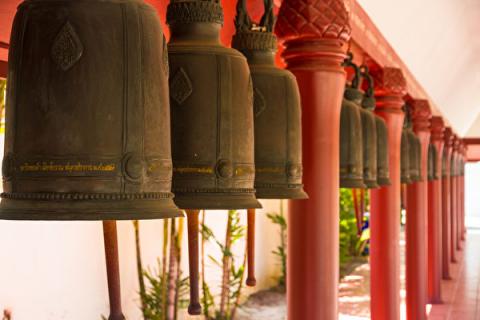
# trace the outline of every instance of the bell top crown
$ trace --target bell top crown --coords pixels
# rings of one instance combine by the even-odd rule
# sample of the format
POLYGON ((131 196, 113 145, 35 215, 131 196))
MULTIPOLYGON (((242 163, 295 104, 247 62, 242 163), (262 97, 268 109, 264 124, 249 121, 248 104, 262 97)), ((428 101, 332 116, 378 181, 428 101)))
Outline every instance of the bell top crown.
POLYGON ((246 0, 238 0, 236 10, 236 16, 235 21, 236 33, 232 40, 232 47, 241 51, 269 51, 274 52, 277 48, 277 39, 273 32, 273 30, 276 18, 273 11, 274 7, 273 0, 264 0, 264 13, 259 23, 255 24, 249 16, 246 4, 246 0))
POLYGON ((178 24, 205 23, 210 23, 223 25, 224 20, 223 11, 219 0, 172 0, 168 6, 167 11, 167 22, 169 25, 178 24))

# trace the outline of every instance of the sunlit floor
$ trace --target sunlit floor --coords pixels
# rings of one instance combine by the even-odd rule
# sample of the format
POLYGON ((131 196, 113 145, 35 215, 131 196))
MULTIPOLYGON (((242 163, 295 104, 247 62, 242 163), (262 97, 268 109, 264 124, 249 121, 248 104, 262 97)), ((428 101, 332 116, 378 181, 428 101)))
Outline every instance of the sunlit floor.
MULTIPOLYGON (((429 320, 480 320, 480 228, 472 228, 468 230, 467 241, 463 243, 464 249, 458 253, 458 262, 451 265, 451 272, 453 279, 448 281, 442 281, 442 296, 445 303, 437 305, 427 305, 429 320)), ((339 293, 339 302, 340 320, 370 320, 369 271, 369 265, 365 264, 356 268, 354 272, 341 281, 339 293)), ((251 319, 260 320, 285 320, 285 297, 278 294, 272 297, 272 303, 268 305, 246 305, 239 315, 241 320, 251 319)), ((400 243, 401 247, 401 318, 406 320, 405 291, 405 243, 403 238, 400 243)))
POLYGON ((459 255, 459 262, 452 265, 452 271, 453 281, 442 281, 442 293, 444 304, 440 305, 435 305, 431 308, 429 320, 480 320, 480 229, 468 229, 467 240, 464 244, 464 249, 461 255, 459 255))

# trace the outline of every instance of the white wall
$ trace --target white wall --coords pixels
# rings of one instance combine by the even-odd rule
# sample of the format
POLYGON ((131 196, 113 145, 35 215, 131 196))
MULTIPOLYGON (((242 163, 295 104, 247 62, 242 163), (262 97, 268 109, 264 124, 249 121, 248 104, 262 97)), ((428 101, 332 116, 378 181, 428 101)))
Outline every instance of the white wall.
MULTIPOLYGON (((21 222, 0 220, 0 313, 5 308, 11 309, 14 320, 91 320, 100 319, 101 314, 108 315, 108 300, 102 228, 101 222, 21 222)), ((273 286, 280 271, 279 265, 271 252, 279 243, 278 229, 266 218, 265 212, 279 212, 280 201, 263 201, 264 209, 258 211, 257 218, 256 267, 258 284, 256 290, 273 286)), ((118 222, 122 297, 125 316, 130 320, 142 319, 139 309, 138 289, 133 225, 130 221, 118 222)), ((157 257, 161 255, 163 234, 163 221, 142 221, 140 225, 141 231, 142 256, 145 267, 157 268, 157 257)), ((214 231, 223 241, 226 223, 226 211, 212 211, 207 213, 207 223, 214 231)), ((209 263, 208 270, 208 281, 214 290, 219 288, 221 273, 219 269, 209 263)), ((185 233, 183 248, 183 272, 188 275, 187 262, 187 246, 185 233)), ((234 252, 242 261, 245 245, 244 241, 235 248, 234 252)), ((220 256, 218 251, 213 245, 207 248, 207 253, 220 256)), ((3 155, 3 135, 1 135, 0 151, 3 155)), ((246 211, 242 215, 242 221, 246 225, 246 211)), ((249 288, 245 293, 253 291, 249 288)))
POLYGON ((466 167, 465 176, 465 194, 466 200, 465 207, 466 221, 467 227, 474 228, 480 228, 480 163, 467 163, 466 167))

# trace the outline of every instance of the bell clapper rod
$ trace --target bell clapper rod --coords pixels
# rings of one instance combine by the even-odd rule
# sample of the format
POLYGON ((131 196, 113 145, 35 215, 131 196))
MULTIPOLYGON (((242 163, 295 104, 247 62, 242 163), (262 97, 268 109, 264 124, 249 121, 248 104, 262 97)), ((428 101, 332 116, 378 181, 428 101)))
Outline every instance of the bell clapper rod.
POLYGON ((201 315, 202 310, 200 302, 199 293, 199 210, 186 210, 187 217, 188 231, 188 240, 189 262, 190 291, 190 303, 188 307, 188 313, 191 315, 201 315))
POLYGON ((248 268, 248 274, 246 282, 246 285, 252 287, 256 286, 255 269, 255 219, 256 209, 248 209, 247 212, 248 217, 247 218, 247 246, 248 268))
POLYGON ((107 276, 109 297, 110 309, 110 314, 107 320, 125 320, 125 316, 123 315, 121 303, 120 275, 119 268, 119 257, 118 250, 117 229, 115 220, 108 220, 103 222, 104 241, 106 262, 107 276))

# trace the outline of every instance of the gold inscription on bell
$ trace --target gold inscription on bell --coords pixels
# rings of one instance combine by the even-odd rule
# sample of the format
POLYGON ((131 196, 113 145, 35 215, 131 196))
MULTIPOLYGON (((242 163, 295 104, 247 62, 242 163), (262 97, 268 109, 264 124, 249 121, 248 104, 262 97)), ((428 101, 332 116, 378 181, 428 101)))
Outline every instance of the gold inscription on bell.
POLYGON ((80 163, 72 164, 69 163, 65 164, 55 164, 52 162, 48 163, 33 163, 35 164, 25 163, 20 166, 20 171, 23 172, 110 172, 116 170, 116 165, 111 163, 109 164, 97 163, 99 164, 84 164, 80 163))

